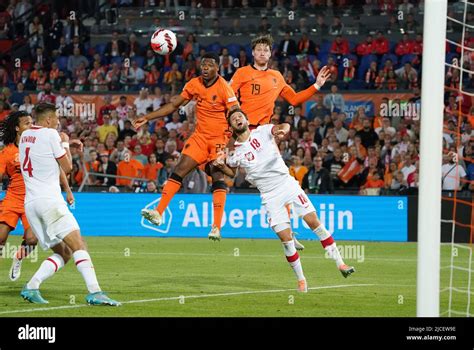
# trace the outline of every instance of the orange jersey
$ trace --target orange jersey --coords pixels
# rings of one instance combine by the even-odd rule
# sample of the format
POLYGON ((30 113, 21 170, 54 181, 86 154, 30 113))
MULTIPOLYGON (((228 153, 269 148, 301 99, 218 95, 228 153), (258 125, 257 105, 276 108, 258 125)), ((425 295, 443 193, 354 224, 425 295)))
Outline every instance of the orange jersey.
POLYGON ((239 101, 242 109, 249 119, 249 124, 256 125, 268 124, 273 114, 274 106, 276 100, 280 96, 293 105, 298 105, 307 100, 318 91, 313 85, 307 89, 297 93, 286 83, 284 78, 279 71, 271 69, 267 69, 263 71, 258 70, 251 65, 237 69, 230 83, 233 90, 239 97, 239 101))
POLYGON ((197 119, 196 128, 196 132, 205 135, 212 137, 217 137, 223 135, 228 128, 226 117, 226 112, 231 106, 238 105, 237 99, 233 91, 224 78, 219 75, 217 79, 211 86, 207 87, 203 84, 202 77, 197 77, 192 79, 185 85, 181 95, 185 100, 196 100, 197 103, 196 108, 197 119))
POLYGON ((18 201, 19 206, 23 206, 25 194, 25 186, 23 178, 21 174, 19 159, 19 152, 18 147, 14 144, 8 144, 0 153, 0 174, 6 175, 10 178, 10 182, 8 188, 5 198, 5 201, 12 200, 18 201))

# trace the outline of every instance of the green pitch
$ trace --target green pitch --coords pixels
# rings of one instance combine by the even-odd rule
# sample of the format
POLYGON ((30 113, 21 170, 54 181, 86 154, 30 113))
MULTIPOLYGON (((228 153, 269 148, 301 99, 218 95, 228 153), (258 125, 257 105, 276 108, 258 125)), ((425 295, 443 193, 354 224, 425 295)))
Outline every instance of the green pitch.
MULTIPOLYGON (((42 295, 51 303, 44 306, 31 304, 21 299, 18 292, 49 253, 40 252, 36 264, 27 259, 23 265, 20 281, 12 282, 7 278, 11 260, 0 257, 0 317, 132 316, 319 316, 324 317, 343 316, 384 316, 399 317, 416 315, 416 243, 339 242, 348 263, 356 267, 356 273, 345 280, 337 269, 333 261, 326 258, 319 241, 305 241, 306 249, 300 254, 310 290, 306 295, 296 292, 296 280, 283 255, 281 244, 276 240, 248 240, 224 239, 220 242, 211 242, 206 239, 86 237, 101 287, 113 298, 125 303, 120 308, 86 306, 84 298, 87 293, 83 282, 72 261, 62 270, 42 285, 42 295)), ((461 291, 453 292, 452 309, 465 313, 468 295, 464 293, 468 285, 468 272, 456 269, 453 274, 453 285, 461 291)), ((454 264, 468 269, 468 250, 463 248, 456 253, 454 264)), ((449 246, 443 244, 442 266, 450 265, 449 246)), ((445 267, 442 271, 442 289, 448 285, 451 270, 445 267)), ((441 311, 447 311, 449 291, 443 291, 441 311)), ((19 244, 19 237, 10 237, 9 244, 19 244)))

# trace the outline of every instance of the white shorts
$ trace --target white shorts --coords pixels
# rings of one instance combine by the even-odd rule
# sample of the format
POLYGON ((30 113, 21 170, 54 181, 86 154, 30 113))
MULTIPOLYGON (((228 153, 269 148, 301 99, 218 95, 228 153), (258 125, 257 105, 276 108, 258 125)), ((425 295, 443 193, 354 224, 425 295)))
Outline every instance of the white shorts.
POLYGON ((37 199, 25 204, 25 210, 28 221, 34 233, 38 240, 41 247, 45 250, 52 248, 61 242, 67 235, 76 230, 79 230, 79 226, 76 220, 68 208, 66 202, 52 199, 37 199))
POLYGON ((312 212, 316 211, 313 205, 306 194, 302 189, 296 179, 289 175, 282 185, 270 192, 266 193, 261 193, 262 204, 266 209, 270 226, 272 227, 276 225, 290 222, 290 218, 287 209, 287 205, 291 205, 293 210, 298 217, 302 217, 312 212))

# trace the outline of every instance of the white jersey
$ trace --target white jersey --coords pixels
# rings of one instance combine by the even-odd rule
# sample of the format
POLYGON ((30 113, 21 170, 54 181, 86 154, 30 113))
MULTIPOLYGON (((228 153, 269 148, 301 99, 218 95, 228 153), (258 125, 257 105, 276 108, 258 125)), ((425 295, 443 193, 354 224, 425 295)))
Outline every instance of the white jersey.
POLYGON ((64 201, 62 196, 59 178, 60 176, 60 168, 57 159, 64 157, 67 151, 62 147, 59 133, 54 129, 37 126, 32 126, 31 129, 24 131, 21 136, 19 146, 19 150, 21 170, 25 183, 26 191, 25 203, 41 198, 46 198, 64 201))
POLYGON ((237 141, 234 143, 235 149, 231 155, 227 158, 227 164, 231 167, 240 167, 245 169, 246 173, 246 180, 257 187, 261 193, 266 193, 272 191, 285 182, 289 174, 289 170, 282 158, 274 139, 272 132, 274 125, 269 124, 260 126, 250 132, 250 136, 248 140, 242 143, 237 141))

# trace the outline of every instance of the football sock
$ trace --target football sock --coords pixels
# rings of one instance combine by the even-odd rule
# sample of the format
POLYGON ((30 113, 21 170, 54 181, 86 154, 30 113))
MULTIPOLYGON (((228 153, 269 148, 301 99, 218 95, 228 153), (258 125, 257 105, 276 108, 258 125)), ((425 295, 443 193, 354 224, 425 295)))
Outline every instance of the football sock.
POLYGON ((82 275, 85 281, 89 293, 93 293, 101 291, 99 286, 94 268, 90 256, 88 252, 84 250, 76 250, 73 254, 74 261, 78 270, 82 275))
POLYGON ((295 247, 294 240, 291 240, 286 242, 282 242, 284 250, 285 255, 287 260, 295 273, 297 277, 298 281, 303 280, 305 279, 300 259, 295 247))
POLYGON ((166 182, 163 188, 162 192, 162 196, 158 205, 156 209, 161 215, 169 204, 171 200, 174 196, 180 189, 182 184, 182 178, 178 176, 173 173, 170 177, 166 182))
POLYGON ((213 207, 214 211, 213 226, 215 226, 219 228, 220 229, 221 228, 222 220, 223 215, 225 206, 226 198, 227 191, 224 189, 218 189, 213 191, 213 207))
POLYGON ((27 284, 26 287, 28 289, 38 289, 42 282, 50 277, 64 266, 64 261, 62 257, 58 254, 54 254, 45 260, 44 260, 40 267, 27 284))
POLYGON ((333 238, 331 235, 321 223, 313 232, 318 236, 323 247, 331 258, 335 261, 338 267, 344 263, 344 262, 333 238))

